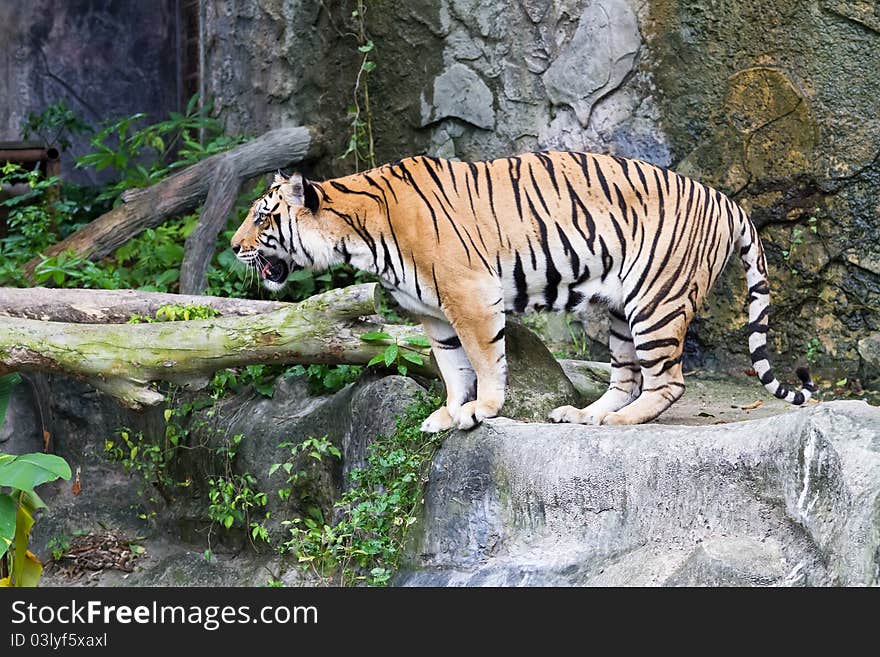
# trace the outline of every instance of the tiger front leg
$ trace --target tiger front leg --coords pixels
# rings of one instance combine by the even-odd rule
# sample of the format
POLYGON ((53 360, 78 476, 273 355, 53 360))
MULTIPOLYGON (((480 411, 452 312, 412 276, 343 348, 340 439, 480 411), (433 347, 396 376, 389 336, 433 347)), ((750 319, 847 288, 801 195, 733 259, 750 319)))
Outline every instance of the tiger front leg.
POLYGON ((456 315, 454 310, 444 308, 452 323, 476 375, 477 383, 477 392, 476 399, 463 404, 454 419, 459 429, 467 430, 476 426, 484 419, 498 416, 505 400, 505 389, 507 381, 507 368, 504 333, 505 327, 505 318, 502 305, 496 304, 488 307, 474 306, 471 298, 466 314, 456 315))
POLYGON ((455 427, 461 406, 476 397, 476 375, 465 353, 460 340, 452 325, 447 322, 430 317, 421 317, 422 325, 431 343, 433 355, 440 371, 447 393, 446 404, 430 415, 421 425, 421 431, 432 433, 455 427))

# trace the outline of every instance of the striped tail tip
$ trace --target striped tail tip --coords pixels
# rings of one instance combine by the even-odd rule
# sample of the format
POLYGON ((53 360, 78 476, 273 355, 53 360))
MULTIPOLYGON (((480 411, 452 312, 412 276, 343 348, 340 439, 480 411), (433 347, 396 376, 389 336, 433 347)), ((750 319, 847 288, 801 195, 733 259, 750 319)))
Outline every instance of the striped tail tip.
POLYGON ((809 369, 805 367, 800 367, 796 369, 796 375, 801 382, 804 389, 810 393, 814 393, 817 391, 817 387, 813 381, 809 369))

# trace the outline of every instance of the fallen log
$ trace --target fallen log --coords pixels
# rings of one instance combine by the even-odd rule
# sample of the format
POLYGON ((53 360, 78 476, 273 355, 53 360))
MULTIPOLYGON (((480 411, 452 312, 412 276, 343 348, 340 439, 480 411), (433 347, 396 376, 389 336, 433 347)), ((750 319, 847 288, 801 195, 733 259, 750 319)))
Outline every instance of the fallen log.
POLYGON ((186 306, 194 305, 211 307, 222 316, 230 315, 241 316, 261 314, 289 307, 290 303, 246 299, 136 291, 132 290, 108 290, 45 288, 0 288, 0 316, 16 317, 43 321, 96 324, 116 324, 125 323, 134 315, 153 316, 160 307, 172 304, 186 306))
POLYGON ((22 270, 30 278, 43 257, 54 256, 66 251, 93 260, 103 258, 145 230, 159 225, 169 218, 193 210, 207 197, 198 225, 186 242, 184 259, 181 269, 181 293, 196 294, 204 289, 204 278, 216 238, 223 226, 244 181, 264 173, 278 169, 315 155, 320 147, 320 138, 316 128, 292 127, 273 130, 253 140, 222 153, 207 158, 147 188, 131 190, 123 194, 121 204, 27 262, 22 270))
MULTIPOLYGON (((133 408, 160 403, 164 397, 149 385, 154 381, 167 381, 197 387, 205 384, 213 372, 224 368, 267 363, 300 364, 364 364, 384 351, 386 345, 363 341, 360 336, 371 331, 383 331, 400 340, 422 335, 419 327, 382 325, 363 319, 377 312, 376 284, 365 284, 330 291, 269 312, 244 316, 230 315, 207 320, 137 324, 79 324, 0 316, 0 375, 12 371, 60 372, 81 378, 133 408)), ((427 357, 423 367, 412 366, 413 371, 436 376, 434 364, 427 357)), ((414 348, 426 357, 428 349, 414 348)), ((200 303, 211 297, 197 297, 200 303)))

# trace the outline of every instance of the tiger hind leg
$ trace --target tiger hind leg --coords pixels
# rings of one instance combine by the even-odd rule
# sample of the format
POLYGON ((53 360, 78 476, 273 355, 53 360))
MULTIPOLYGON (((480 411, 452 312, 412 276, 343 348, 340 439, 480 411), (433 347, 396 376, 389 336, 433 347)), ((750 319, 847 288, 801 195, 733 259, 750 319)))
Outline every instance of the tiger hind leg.
POLYGON ((608 414, 622 409, 639 396, 642 383, 642 371, 638 361, 630 329, 623 315, 614 310, 610 310, 609 346, 611 353, 611 377, 608 390, 598 399, 582 410, 572 406, 563 406, 555 409, 549 414, 549 419, 554 422, 566 422, 584 424, 600 424, 608 414))
POLYGON ((629 425, 650 422, 666 410, 684 394, 685 388, 681 360, 688 317, 683 321, 673 322, 661 331, 656 330, 646 334, 639 334, 636 330, 634 343, 638 361, 642 370, 643 386, 637 398, 625 407, 604 416, 601 423, 607 425, 629 425))

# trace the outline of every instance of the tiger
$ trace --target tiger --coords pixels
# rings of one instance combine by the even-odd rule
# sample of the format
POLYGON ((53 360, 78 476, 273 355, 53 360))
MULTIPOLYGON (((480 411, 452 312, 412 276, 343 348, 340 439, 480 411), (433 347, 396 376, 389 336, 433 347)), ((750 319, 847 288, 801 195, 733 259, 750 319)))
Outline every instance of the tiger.
POLYGON ((507 374, 505 327, 507 314, 540 311, 566 311, 582 317, 589 303, 606 306, 610 317, 609 341, 611 373, 607 391, 586 407, 562 406, 549 413, 550 421, 598 425, 632 425, 652 421, 681 397, 685 390, 682 356, 686 330, 735 249, 739 252, 748 285, 748 342, 754 374, 771 394, 794 405, 803 405, 817 389, 806 367, 796 369, 802 388, 793 391, 774 376, 767 351, 770 301, 766 257, 755 227, 743 209, 725 194, 678 173, 635 159, 586 152, 544 151, 485 161, 468 162, 421 155, 318 183, 298 174, 277 174, 265 194, 256 200, 230 242, 237 259, 256 270, 268 290, 279 291, 292 271, 305 268, 318 272, 342 263, 375 275, 398 304, 421 322, 446 389, 446 402, 421 424, 422 431, 467 430, 499 414, 504 403, 507 374))

